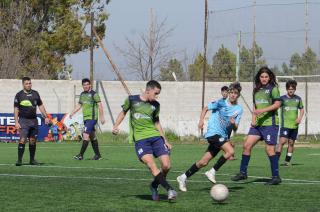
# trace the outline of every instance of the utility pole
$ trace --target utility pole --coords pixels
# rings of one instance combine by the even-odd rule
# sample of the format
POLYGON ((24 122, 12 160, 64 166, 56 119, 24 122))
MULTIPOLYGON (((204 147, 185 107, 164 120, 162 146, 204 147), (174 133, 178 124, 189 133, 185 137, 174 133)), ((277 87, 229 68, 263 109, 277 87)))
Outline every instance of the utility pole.
POLYGON ((153 9, 151 7, 150 12, 150 16, 151 20, 149 32, 149 57, 150 73, 150 78, 152 81, 153 77, 153 64, 154 48, 155 37, 154 39, 155 34, 154 23, 153 9))
POLYGON ((253 84, 254 86, 254 81, 256 65, 255 56, 256 37, 256 0, 254 0, 253 5, 253 34, 252 51, 252 57, 253 55, 252 62, 252 76, 253 84))
POLYGON ((204 107, 204 103, 205 89, 205 84, 207 64, 207 56, 206 58, 207 52, 207 42, 208 24, 208 0, 205 0, 205 12, 204 29, 204 43, 203 64, 202 83, 202 104, 201 111, 204 107))
POLYGON ((308 11, 308 0, 305 0, 305 53, 309 47, 308 38, 308 31, 309 29, 308 14, 309 16, 308 11))
POLYGON ((93 84, 94 77, 93 73, 94 71, 93 62, 93 45, 94 47, 93 41, 94 35, 93 31, 94 23, 94 14, 95 13, 91 12, 91 27, 90 44, 90 79, 92 86, 93 84))
POLYGON ((237 41, 237 48, 236 63, 236 81, 238 81, 239 83, 240 79, 240 58, 241 42, 241 31, 239 31, 237 41))

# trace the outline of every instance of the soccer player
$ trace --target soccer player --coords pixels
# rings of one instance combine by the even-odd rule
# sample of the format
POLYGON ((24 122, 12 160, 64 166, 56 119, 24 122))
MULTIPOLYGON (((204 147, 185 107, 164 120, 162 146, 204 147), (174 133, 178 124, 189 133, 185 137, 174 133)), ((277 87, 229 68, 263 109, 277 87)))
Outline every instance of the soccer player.
POLYGON ((227 99, 228 97, 228 86, 222 86, 221 89, 221 94, 223 99, 227 99))
POLYGON ((36 140, 38 133, 38 122, 36 114, 37 106, 45 119, 45 123, 48 124, 49 122, 45 108, 38 92, 32 89, 32 85, 30 77, 23 77, 22 82, 23 90, 19 91, 16 95, 14 101, 14 109, 15 127, 18 131, 20 135, 20 138, 18 146, 18 159, 15 166, 21 166, 24 152, 25 148, 25 144, 29 139, 29 148, 30 158, 29 165, 40 165, 35 159, 36 145, 36 140))
POLYGON ((128 111, 130 112, 130 118, 129 122, 130 128, 130 140, 135 141, 135 149, 139 160, 147 166, 154 177, 154 179, 150 186, 153 200, 159 200, 158 189, 159 184, 167 190, 168 194, 168 200, 172 200, 176 198, 177 194, 176 192, 166 180, 166 176, 170 168, 170 164, 169 151, 172 147, 166 139, 159 119, 160 105, 156 100, 161 91, 161 86, 156 80, 152 80, 146 83, 146 90, 140 95, 131 95, 127 98, 122 106, 122 110, 118 116, 112 130, 113 134, 118 134, 120 125, 128 111), (161 169, 160 171, 154 160, 154 156, 160 160, 161 169))
POLYGON ((200 169, 205 166, 217 155, 220 150, 224 150, 224 153, 218 160, 213 167, 213 168, 204 173, 207 177, 212 183, 216 183, 215 174, 226 161, 234 154, 234 150, 228 137, 229 131, 238 127, 243 111, 242 107, 238 105, 237 101, 240 95, 241 87, 239 83, 235 82, 230 85, 228 89, 228 99, 221 99, 215 102, 208 103, 208 106, 204 107, 201 113, 198 128, 203 129, 205 115, 210 109, 212 113, 208 123, 207 131, 204 137, 208 140, 209 145, 206 152, 199 161, 195 163, 183 174, 177 177, 177 180, 179 184, 179 189, 184 192, 187 191, 186 184, 187 178, 191 177, 195 173, 200 169))
POLYGON ((83 141, 82 146, 78 155, 74 156, 74 159, 78 160, 82 160, 90 140, 95 154, 90 160, 101 160, 102 158, 99 150, 98 141, 96 137, 95 130, 95 125, 97 124, 98 116, 98 110, 99 112, 99 117, 101 124, 105 123, 104 113, 103 110, 103 106, 101 102, 100 97, 96 92, 92 90, 91 82, 88 78, 84 78, 82 81, 83 92, 80 95, 79 101, 77 105, 74 109, 70 114, 70 119, 78 111, 82 108, 84 124, 83 141))
POLYGON ((276 153, 280 159, 280 157, 282 150, 284 144, 288 142, 287 152, 284 164, 282 165, 289 166, 290 162, 294 149, 294 144, 298 134, 298 127, 301 122, 304 112, 303 103, 301 98, 295 94, 297 83, 295 80, 288 80, 286 83, 287 94, 280 97, 282 102, 281 109, 281 120, 280 137, 280 141, 277 147, 276 153))
POLYGON ((277 83, 275 77, 274 73, 267 67, 262 67, 258 72, 255 77, 254 82, 253 101, 254 103, 251 127, 244 143, 243 146, 242 158, 240 168, 240 173, 239 173, 231 179, 234 181, 244 180, 247 179, 247 169, 249 162, 252 149, 256 143, 260 140, 264 140, 266 144, 265 149, 270 161, 272 176, 271 180, 266 183, 266 185, 276 185, 281 183, 281 179, 279 175, 279 169, 278 158, 275 152, 275 147, 277 143, 278 132, 279 126, 278 127, 279 122, 277 113, 277 109, 281 106, 280 95, 277 83))

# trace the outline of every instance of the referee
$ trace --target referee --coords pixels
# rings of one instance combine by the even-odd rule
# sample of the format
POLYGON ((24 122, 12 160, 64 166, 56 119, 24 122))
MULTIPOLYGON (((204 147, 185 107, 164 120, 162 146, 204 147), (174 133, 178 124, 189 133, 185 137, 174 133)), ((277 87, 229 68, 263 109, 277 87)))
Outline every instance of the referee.
POLYGON ((30 160, 29 165, 40 165, 35 159, 36 145, 36 140, 38 132, 38 122, 36 113, 38 105, 40 111, 45 119, 45 123, 48 124, 49 122, 46 111, 39 94, 37 91, 31 89, 32 87, 31 79, 28 77, 23 77, 22 80, 23 90, 19 91, 16 95, 14 101, 14 110, 15 126, 18 131, 20 135, 20 140, 18 146, 18 159, 15 166, 22 166, 22 160, 25 148, 25 144, 29 139, 29 144, 30 160))

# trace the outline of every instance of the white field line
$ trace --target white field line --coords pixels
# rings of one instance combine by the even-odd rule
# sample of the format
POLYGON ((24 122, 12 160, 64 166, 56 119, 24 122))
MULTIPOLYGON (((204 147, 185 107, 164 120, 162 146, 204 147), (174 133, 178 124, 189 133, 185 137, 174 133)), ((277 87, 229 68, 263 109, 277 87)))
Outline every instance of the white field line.
MULTIPOLYGON (((108 170, 129 171, 135 171, 150 172, 146 169, 127 168, 107 167, 103 168, 89 167, 80 167, 60 166, 48 166, 42 165, 38 166, 24 165, 24 167, 37 168, 51 168, 72 169, 83 169, 104 170, 108 170)), ((286 182, 286 184, 320 184, 320 181, 314 180, 294 179, 290 179, 286 178, 286 179, 282 178, 283 181, 290 181, 293 183, 286 182)), ((88 177, 78 177, 58 176, 52 176, 32 175, 25 175, 30 177, 35 176, 39 176, 44 178, 46 177, 51 178, 49 177, 55 178, 53 177, 62 178, 69 178, 82 179, 93 178, 110 180, 115 179, 128 179, 126 178, 118 178, 88 177)), ((250 178, 267 179, 270 177, 256 176, 247 176, 250 178)), ((226 176, 234 176, 234 174, 217 174, 215 175, 226 176)), ((0 166, 15 166, 12 164, 0 164, 0 166)), ((187 180, 193 182, 208 182, 206 181, 187 180)), ((183 173, 183 171, 172 171, 170 172, 177 173, 183 173)), ((14 176, 18 177, 21 175, 17 174, 11 174, 14 176)), ((139 180, 151 180, 149 179, 136 179, 139 180)), ((219 181, 222 182, 234 182, 232 181, 219 181)), ((0 174, 0 176, 6 176, 6 174, 0 174)), ((204 172, 199 172, 199 174, 204 174, 204 172)), ((135 178, 131 179, 132 178, 127 178, 129 179, 134 180, 135 178)), ((176 181, 174 180, 168 180, 171 181, 176 181)), ((261 183, 259 182, 254 182, 257 183, 261 183)))

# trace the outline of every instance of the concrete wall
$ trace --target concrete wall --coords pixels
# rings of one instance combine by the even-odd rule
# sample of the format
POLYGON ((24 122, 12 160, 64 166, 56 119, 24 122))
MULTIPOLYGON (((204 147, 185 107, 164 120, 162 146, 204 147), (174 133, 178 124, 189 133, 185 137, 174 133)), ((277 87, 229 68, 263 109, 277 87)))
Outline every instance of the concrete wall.
MULTIPOLYGON (((161 106, 160 120, 164 128, 168 128, 180 135, 198 135, 197 125, 201 109, 201 104, 202 82, 161 82, 162 90, 159 99, 161 106)), ((55 81, 43 80, 32 80, 33 88, 39 92, 46 108, 49 113, 64 113, 71 112, 78 100, 77 96, 82 90, 81 81, 67 81, 59 80, 55 81)), ((308 129, 308 133, 313 134, 320 134, 319 122, 318 118, 320 113, 318 108, 320 104, 320 83, 308 83, 308 106, 309 112, 308 129)), ((121 83, 116 81, 105 81, 103 84, 110 106, 112 114, 115 120, 117 115, 121 110, 121 105, 127 95, 122 87, 121 83)), ((0 82, 2 86, 2 92, 0 92, 0 112, 13 112, 13 101, 15 94, 22 89, 21 80, 9 80, 1 79, 0 82)), ((205 104, 215 99, 221 98, 220 93, 220 88, 227 83, 215 82, 207 82, 206 87, 205 104)), ((249 110, 241 97, 238 102, 244 107, 244 112, 238 132, 243 134, 247 133, 250 124, 251 118, 249 110)), ((242 83, 243 90, 242 94, 246 102, 252 106, 252 83, 242 83)), ((138 94, 142 92, 145 86, 145 82, 128 81, 127 84, 133 94, 138 94)), ((112 128, 111 118, 107 109, 105 103, 101 90, 100 95, 104 104, 107 123, 100 127, 104 130, 110 131, 112 128)), ((305 104, 305 84, 300 82, 296 93, 301 96, 305 104)), ((121 126, 121 130, 128 131, 128 119, 126 118, 121 126)), ((305 132, 305 125, 303 122, 298 130, 301 135, 305 132)), ((285 94, 285 86, 282 82, 280 86, 281 95, 285 94)))

